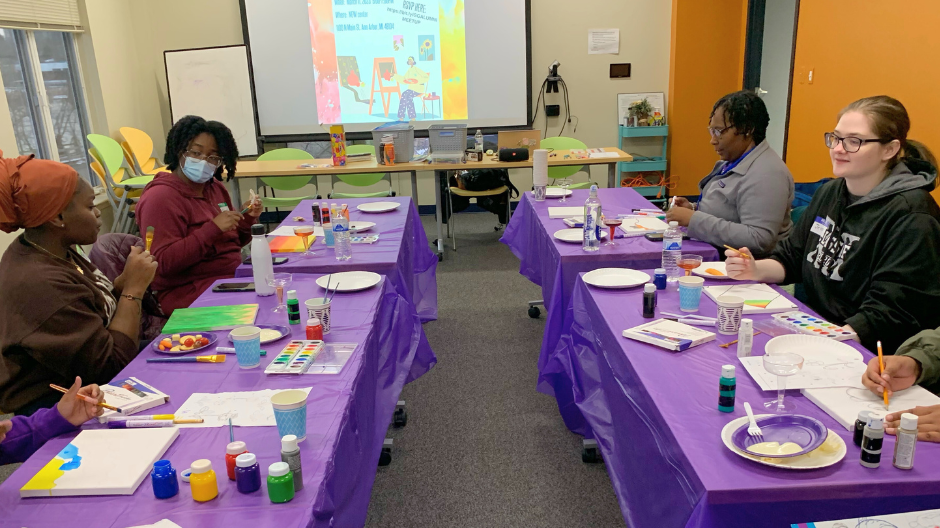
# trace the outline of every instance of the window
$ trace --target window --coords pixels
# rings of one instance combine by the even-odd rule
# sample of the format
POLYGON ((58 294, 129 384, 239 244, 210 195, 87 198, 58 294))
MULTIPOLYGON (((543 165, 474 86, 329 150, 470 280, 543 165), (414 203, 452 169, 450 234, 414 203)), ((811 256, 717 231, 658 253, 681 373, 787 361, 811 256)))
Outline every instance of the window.
POLYGON ((60 161, 71 166, 81 175, 92 182, 88 157, 85 147, 85 137, 88 132, 88 120, 77 56, 72 33, 52 31, 19 30, 0 28, 0 72, 13 125, 19 154, 34 154, 38 157, 60 161))

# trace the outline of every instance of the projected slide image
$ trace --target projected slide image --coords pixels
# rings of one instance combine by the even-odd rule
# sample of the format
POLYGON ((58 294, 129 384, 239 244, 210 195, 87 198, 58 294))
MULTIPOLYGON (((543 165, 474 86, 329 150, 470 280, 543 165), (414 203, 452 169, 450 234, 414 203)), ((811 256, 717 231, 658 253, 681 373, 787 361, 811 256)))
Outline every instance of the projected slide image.
POLYGON ((464 120, 468 119, 466 40, 463 0, 309 0, 309 21, 315 79, 318 121, 322 124, 342 124, 402 121, 464 120))

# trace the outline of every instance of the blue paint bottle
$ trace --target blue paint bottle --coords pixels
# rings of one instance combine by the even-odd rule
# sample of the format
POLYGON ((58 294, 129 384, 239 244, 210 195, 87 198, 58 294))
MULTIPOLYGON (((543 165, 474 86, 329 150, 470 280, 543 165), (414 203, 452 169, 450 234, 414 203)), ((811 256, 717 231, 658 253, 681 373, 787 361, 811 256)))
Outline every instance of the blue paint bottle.
POLYGON ((155 462, 151 473, 152 487, 156 498, 161 499, 166 499, 177 495, 179 491, 179 484, 176 470, 172 466, 169 460, 163 459, 155 462))
POLYGON ((719 385, 719 396, 718 411, 730 413, 734 411, 736 383, 735 374, 735 365, 722 365, 722 374, 719 385))
POLYGON ((252 453, 242 453, 236 459, 235 473, 237 490, 241 493, 253 493, 261 488, 261 478, 260 467, 256 460, 256 455, 252 453))
POLYGON ((664 268, 656 268, 654 271, 654 281, 653 281, 656 286, 657 290, 666 290, 667 280, 666 273, 664 268))

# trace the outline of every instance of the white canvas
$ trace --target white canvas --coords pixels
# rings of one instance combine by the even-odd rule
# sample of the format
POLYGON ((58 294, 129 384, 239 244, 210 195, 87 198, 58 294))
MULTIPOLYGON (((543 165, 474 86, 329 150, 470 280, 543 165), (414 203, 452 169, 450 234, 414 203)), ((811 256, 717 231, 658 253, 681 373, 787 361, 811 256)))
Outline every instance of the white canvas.
POLYGON ((940 525, 940 509, 913 512, 846 519, 833 521, 813 522, 814 528, 934 528, 940 525))
POLYGON ((579 217, 583 219, 584 213, 584 206, 577 206, 573 207, 549 207, 548 209, 550 219, 562 219, 570 217, 579 217))
POLYGON ((874 394, 863 386, 859 377, 855 384, 850 387, 812 389, 803 389, 802 394, 837 421, 848 430, 852 430, 859 412, 865 410, 877 411, 883 415, 889 412, 897 412, 907 410, 919 406, 930 406, 940 404, 940 398, 922 387, 916 385, 907 389, 893 393, 889 400, 889 406, 886 412, 882 397, 874 394))
POLYGON ((150 471, 154 462, 160 459, 179 434, 178 427, 167 428, 115 429, 84 430, 77 436, 30 480, 20 490, 21 497, 74 496, 99 495, 131 495, 150 471))
POLYGON ((734 296, 741 297, 745 302, 743 309, 743 314, 765 314, 783 312, 797 309, 797 306, 788 299, 780 292, 765 284, 739 284, 735 285, 708 286, 704 287, 704 293, 714 301, 720 296, 734 296))

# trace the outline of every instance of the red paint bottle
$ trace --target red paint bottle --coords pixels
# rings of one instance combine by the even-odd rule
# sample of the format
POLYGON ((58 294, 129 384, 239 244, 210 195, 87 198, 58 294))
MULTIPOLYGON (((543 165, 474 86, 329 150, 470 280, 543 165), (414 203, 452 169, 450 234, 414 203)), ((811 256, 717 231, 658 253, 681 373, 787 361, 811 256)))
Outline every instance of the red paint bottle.
POLYGON ((323 327, 319 319, 314 317, 308 319, 305 329, 306 331, 306 340, 323 340, 323 327))
POLYGON ((225 464, 227 471, 227 475, 230 480, 235 481, 236 479, 235 469, 236 465, 236 458, 241 454, 248 452, 245 442, 241 441, 236 441, 228 444, 226 448, 225 464))

